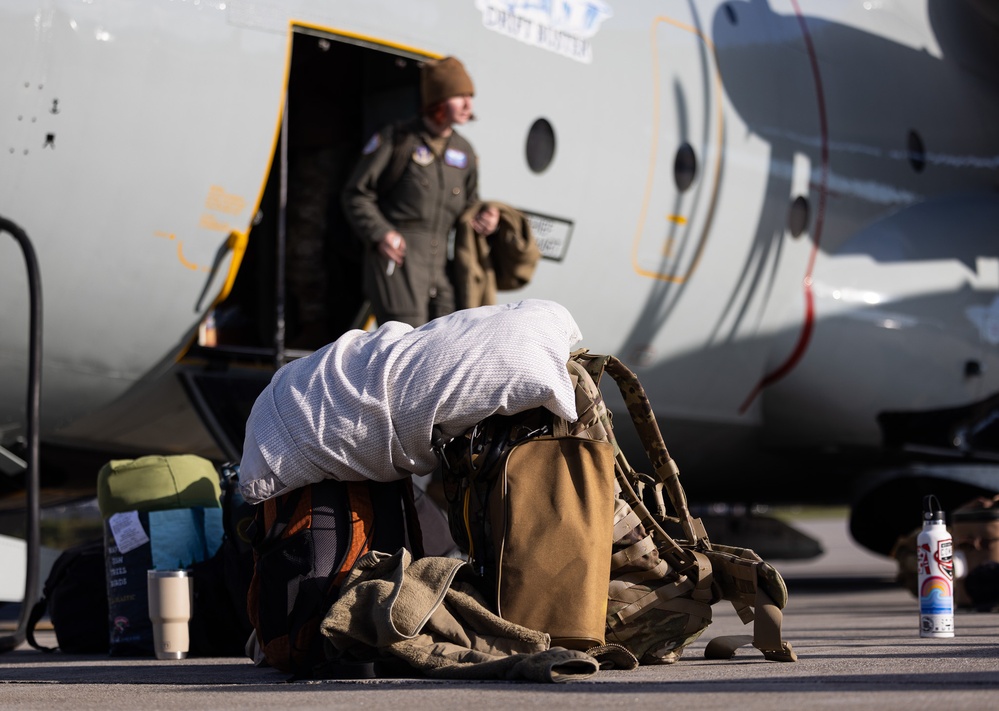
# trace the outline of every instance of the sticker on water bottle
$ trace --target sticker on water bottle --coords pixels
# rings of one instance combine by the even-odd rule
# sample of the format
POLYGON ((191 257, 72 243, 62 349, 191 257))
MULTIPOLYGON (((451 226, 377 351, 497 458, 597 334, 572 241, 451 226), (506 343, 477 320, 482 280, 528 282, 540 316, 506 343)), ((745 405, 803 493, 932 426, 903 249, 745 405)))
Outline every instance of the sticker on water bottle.
POLYGON ((952 539, 946 539, 938 542, 938 548, 935 554, 935 559, 940 570, 951 579, 953 579, 953 550, 952 539))
POLYGON ((922 582, 920 590, 920 606, 922 615, 931 615, 946 614, 952 612, 952 591, 950 581, 942 576, 929 576, 922 582))

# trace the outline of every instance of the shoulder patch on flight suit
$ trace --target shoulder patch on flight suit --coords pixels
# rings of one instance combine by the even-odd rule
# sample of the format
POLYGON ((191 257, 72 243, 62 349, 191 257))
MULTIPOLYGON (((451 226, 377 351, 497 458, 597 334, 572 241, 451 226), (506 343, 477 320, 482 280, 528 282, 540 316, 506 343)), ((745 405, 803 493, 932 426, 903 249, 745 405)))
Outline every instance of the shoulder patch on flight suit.
POLYGON ((418 145, 415 149, 412 155, 412 160, 419 165, 425 167, 432 163, 434 159, 433 153, 424 145, 418 145))
POLYGON ((362 150, 362 155, 367 155, 373 153, 380 146, 381 142, 381 138, 379 133, 375 133, 369 140, 362 150))
POLYGON ((452 148, 448 148, 445 153, 444 159, 446 164, 458 168, 463 169, 467 167, 468 163, 468 155, 463 151, 452 148))

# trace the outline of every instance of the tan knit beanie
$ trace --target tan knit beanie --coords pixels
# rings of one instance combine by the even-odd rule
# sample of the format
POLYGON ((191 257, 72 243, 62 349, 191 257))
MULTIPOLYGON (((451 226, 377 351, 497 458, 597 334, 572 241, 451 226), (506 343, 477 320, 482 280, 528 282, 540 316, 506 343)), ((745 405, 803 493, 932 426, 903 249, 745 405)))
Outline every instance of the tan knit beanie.
POLYGON ((424 112, 431 106, 455 96, 468 95, 474 95, 474 87, 472 81, 461 62, 453 57, 446 57, 442 59, 428 61, 422 66, 420 87, 421 91, 421 108, 424 112))

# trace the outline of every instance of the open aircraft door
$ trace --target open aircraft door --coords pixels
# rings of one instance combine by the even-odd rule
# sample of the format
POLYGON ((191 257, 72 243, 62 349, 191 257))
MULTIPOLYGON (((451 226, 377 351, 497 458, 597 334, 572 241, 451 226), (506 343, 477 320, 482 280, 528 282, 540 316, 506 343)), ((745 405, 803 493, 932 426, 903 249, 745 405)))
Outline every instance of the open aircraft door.
POLYGON ((258 208, 247 240, 245 256, 228 295, 213 309, 210 328, 202 328, 199 345, 189 352, 181 379, 200 417, 227 457, 238 459, 249 409, 277 366, 327 345, 349 328, 365 326, 360 278, 361 252, 340 209, 340 193, 366 141, 380 126, 412 116, 418 108, 420 55, 406 48, 385 45, 318 27, 301 25, 292 28, 286 107, 258 208))

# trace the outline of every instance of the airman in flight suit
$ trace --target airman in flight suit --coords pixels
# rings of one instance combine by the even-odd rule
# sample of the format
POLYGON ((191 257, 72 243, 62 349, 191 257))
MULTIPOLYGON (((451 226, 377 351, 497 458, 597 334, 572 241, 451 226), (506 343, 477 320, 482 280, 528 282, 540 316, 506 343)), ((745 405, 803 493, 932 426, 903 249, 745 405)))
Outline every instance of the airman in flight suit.
MULTIPOLYGON (((371 138, 343 192, 342 200, 346 216, 356 236, 365 244, 363 286, 379 324, 393 319, 418 326, 455 310, 454 290, 448 275, 448 234, 460 215, 479 200, 477 158, 470 143, 452 128, 472 119, 473 83, 460 62, 453 57, 425 63, 421 73, 421 114, 405 123, 385 127, 371 138)), ((484 207, 475 218, 473 228, 485 235, 495 233, 499 218, 497 207, 484 207)))

